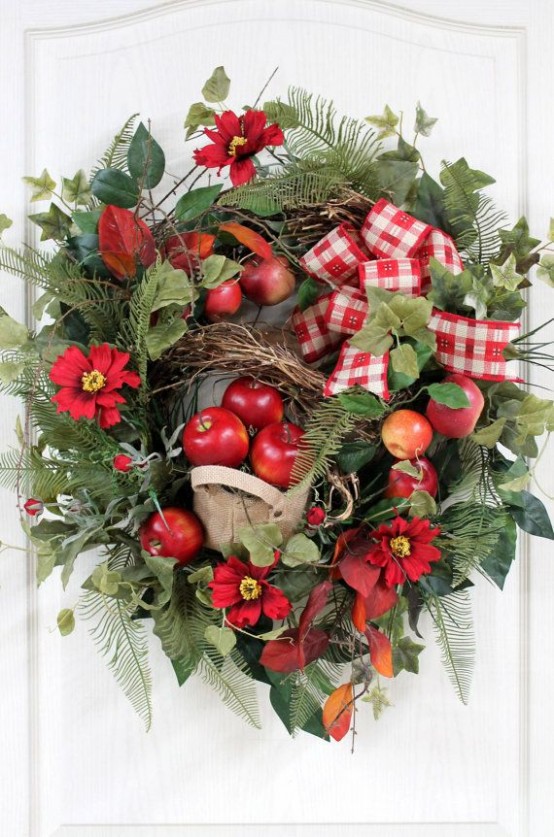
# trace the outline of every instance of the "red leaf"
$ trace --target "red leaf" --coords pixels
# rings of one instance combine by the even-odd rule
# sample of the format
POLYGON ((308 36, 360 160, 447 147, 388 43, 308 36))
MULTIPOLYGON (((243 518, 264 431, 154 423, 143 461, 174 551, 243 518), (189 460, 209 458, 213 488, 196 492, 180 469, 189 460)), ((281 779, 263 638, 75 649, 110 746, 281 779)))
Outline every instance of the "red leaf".
POLYGON ((108 205, 100 217, 98 227, 100 254, 115 277, 120 279, 126 276, 134 276, 136 272, 136 259, 146 268, 156 261, 156 249, 153 237, 147 225, 127 209, 108 205), (134 269, 131 273, 130 267, 131 261, 134 269), (103 254, 108 256, 107 262, 103 254))
POLYGON ((206 233, 192 232, 184 232, 169 237, 166 241, 164 247, 165 253, 172 266, 177 269, 182 269, 188 275, 198 267, 198 262, 213 254, 213 247, 215 239, 214 235, 206 233))
POLYGON ((229 232, 239 242, 263 259, 267 259, 272 258, 273 252, 270 244, 260 235, 249 228, 242 225, 236 222, 227 222, 220 225, 220 231, 229 232))
POLYGON ((398 602, 398 595, 395 588, 387 586, 382 575, 366 597, 364 601, 367 620, 376 619, 390 610, 398 602))
POLYGON ((337 741, 341 740, 349 731, 354 705, 354 693, 352 683, 347 683, 336 688, 327 699, 323 707, 322 717, 323 725, 330 736, 337 741))
POLYGON ((299 626, 300 636, 305 636, 306 632, 316 616, 322 611, 327 603, 328 598, 332 588, 332 583, 329 581, 324 581, 312 589, 309 596, 305 607, 300 617, 299 626))
POLYGON ((378 673, 386 677, 394 677, 392 654, 392 648, 389 638, 371 625, 366 628, 365 634, 369 644, 371 663, 378 673))
POLYGON ((320 657, 324 654, 328 647, 330 640, 329 636, 322 629, 316 628, 310 628, 303 638, 298 650, 299 669, 303 669, 312 662, 320 657))
POLYGON ((348 552, 341 561, 339 567, 341 575, 348 585, 365 597, 369 595, 371 591, 378 581, 381 573, 381 568, 368 563, 364 555, 348 552))
POLYGON ((289 673, 300 668, 298 657, 298 628, 285 631, 278 639, 268 641, 265 645, 259 660, 262 665, 270 670, 282 673, 289 673))

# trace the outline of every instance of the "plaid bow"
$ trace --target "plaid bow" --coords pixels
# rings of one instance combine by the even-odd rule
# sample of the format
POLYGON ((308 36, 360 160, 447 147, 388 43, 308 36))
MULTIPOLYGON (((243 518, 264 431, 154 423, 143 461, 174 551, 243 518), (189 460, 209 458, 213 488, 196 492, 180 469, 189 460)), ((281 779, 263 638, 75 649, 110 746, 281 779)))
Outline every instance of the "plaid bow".
POLYGON ((421 270, 419 261, 415 259, 381 259, 359 265, 358 272, 360 287, 362 291, 367 286, 380 287, 393 292, 401 292, 409 296, 415 297, 421 295, 421 270))
POLYGON ((357 385, 387 400, 390 396, 387 380, 389 357, 388 351, 381 358, 359 350, 346 341, 342 348, 336 365, 324 388, 324 395, 328 396, 340 393, 344 390, 357 385))
POLYGON ((344 223, 334 229, 318 242, 298 261, 305 271, 316 279, 326 281, 335 286, 341 286, 355 275, 359 264, 366 261, 371 257, 364 251, 359 233, 350 224, 344 223))
POLYGON ((441 230, 437 229, 432 229, 418 252, 418 257, 421 269, 421 292, 425 293, 430 289, 431 283, 431 277, 429 263, 431 258, 434 258, 441 264, 448 269, 450 273, 456 275, 460 273, 464 270, 464 266, 453 241, 448 235, 441 230))
POLYGON ((410 258, 415 255, 432 229, 429 225, 425 224, 399 209, 383 198, 376 203, 368 214, 361 229, 361 236, 369 251, 379 258, 410 258))
POLYGON ((351 336, 361 329, 366 319, 369 310, 366 295, 357 289, 345 286, 331 294, 324 317, 328 330, 343 335, 351 336))
POLYGON ((434 309, 428 326, 437 336, 437 345, 436 358, 447 370, 460 373, 477 379, 497 381, 512 380, 522 380, 509 374, 503 354, 504 347, 519 334, 519 323, 483 320, 477 320, 444 312, 434 309))
POLYGON ((331 352, 340 345, 343 339, 343 335, 330 331, 325 320, 325 316, 330 299, 333 295, 329 293, 319 298, 317 302, 303 311, 296 307, 292 316, 291 323, 297 338, 303 359, 308 363, 313 363, 331 352))

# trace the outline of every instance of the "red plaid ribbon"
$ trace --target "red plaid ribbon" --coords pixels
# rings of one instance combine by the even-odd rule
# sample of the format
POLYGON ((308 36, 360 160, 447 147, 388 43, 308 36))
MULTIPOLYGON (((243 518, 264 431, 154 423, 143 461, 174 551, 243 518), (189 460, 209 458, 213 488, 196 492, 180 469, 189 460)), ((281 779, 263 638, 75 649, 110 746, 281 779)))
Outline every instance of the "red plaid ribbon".
POLYGON ((519 323, 513 323, 500 321, 476 320, 436 310, 434 310, 427 328, 436 333, 437 343, 436 359, 448 370, 461 373, 474 378, 493 381, 520 380, 517 376, 508 374, 506 363, 502 353, 507 344, 519 334, 519 323))
POLYGON ((331 295, 324 317, 328 330, 333 332, 337 332, 343 335, 351 336, 361 329, 368 313, 368 303, 365 294, 354 288, 345 286, 331 295))
POLYGON ((448 235, 441 230, 437 229, 432 229, 422 245, 417 255, 420 261, 422 282, 421 292, 426 294, 431 284, 431 278, 429 264, 431 258, 434 258, 454 275, 461 273, 464 269, 464 266, 453 241, 448 235))
POLYGON ((324 396, 331 396, 357 385, 383 398, 388 400, 390 396, 387 380, 387 375, 389 359, 389 352, 385 353, 381 358, 359 350, 346 341, 342 348, 336 365, 324 388, 324 396))
POLYGON ((363 291, 366 286, 374 286, 395 292, 400 292, 413 297, 421 295, 421 273, 419 260, 413 259, 380 259, 359 265, 358 272, 360 287, 363 291))
POLYGON ((291 322, 297 338, 302 356, 307 363, 315 362, 338 347, 345 336, 328 330, 325 320, 325 314, 332 294, 325 294, 315 304, 302 311, 297 308, 293 314, 291 322))
POLYGON ((317 279, 329 282, 335 286, 341 286, 355 275, 359 264, 368 260, 370 256, 362 249, 363 245, 358 232, 349 224, 343 223, 329 233, 312 247, 299 261, 302 268, 309 274, 317 279))
POLYGON ((429 225, 425 224, 399 209, 384 199, 380 199, 373 207, 367 216, 361 230, 362 239, 371 253, 380 258, 410 258, 415 255, 432 229, 429 225))

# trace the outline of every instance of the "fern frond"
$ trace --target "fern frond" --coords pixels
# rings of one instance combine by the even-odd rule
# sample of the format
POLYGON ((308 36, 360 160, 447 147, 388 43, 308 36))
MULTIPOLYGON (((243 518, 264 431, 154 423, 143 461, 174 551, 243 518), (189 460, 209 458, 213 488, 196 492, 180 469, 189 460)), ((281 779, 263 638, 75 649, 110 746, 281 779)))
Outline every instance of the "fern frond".
POLYGON ((18 249, 13 248, 2 245, 0 248, 0 269, 14 276, 22 278, 31 283, 46 289, 50 287, 49 264, 49 260, 40 253, 30 248, 18 249))
POLYGON ((305 667, 304 672, 298 672, 292 691, 289 709, 289 731, 293 734, 295 730, 304 728, 311 718, 321 707, 327 696, 333 691, 334 685, 338 678, 337 673, 340 667, 327 664, 322 660, 318 660, 305 667), (333 671, 332 680, 326 673, 333 671))
POLYGON ((150 325, 150 318, 158 286, 158 272, 161 268, 162 263, 160 262, 150 269, 145 277, 137 286, 130 300, 128 320, 122 320, 119 341, 124 347, 134 347, 135 360, 142 383, 141 392, 144 396, 147 379, 148 353, 146 343, 146 338, 150 325))
POLYGON ((333 457, 339 452, 343 439, 353 428, 355 424, 355 417, 344 409, 337 399, 328 399, 318 404, 305 427, 305 433, 300 442, 292 474, 293 491, 301 490, 316 480, 325 477, 333 457))
POLYGON ((449 495, 447 501, 441 505, 441 513, 452 504, 463 502, 474 502, 479 505, 494 507, 501 505, 500 499, 496 491, 492 476, 492 464, 490 454, 487 448, 481 446, 466 438, 459 443, 458 448, 461 463, 460 472, 462 476, 458 481, 449 485, 449 495))
POLYGON ((505 518, 504 513, 495 508, 488 507, 471 501, 450 506, 441 516, 441 531, 446 534, 441 540, 441 551, 449 557, 453 568, 453 583, 455 587, 469 577, 473 571, 478 569, 499 541, 505 518))
POLYGON ((134 135, 134 126, 138 113, 135 113, 128 118, 119 132, 114 137, 109 146, 96 165, 91 171, 90 178, 92 180, 96 173, 102 169, 109 168, 115 168, 126 171, 127 169, 127 154, 130 143, 134 135))
POLYGON ((236 207, 247 210, 259 215, 269 215, 281 211, 322 203, 346 186, 346 179, 341 173, 329 168, 322 167, 317 170, 307 171, 297 166, 289 166, 280 174, 272 176, 232 189, 224 194, 218 201, 220 205, 236 207))
POLYGON ((258 712, 256 688, 255 684, 236 664, 233 658, 226 657, 220 669, 213 660, 214 655, 206 652, 199 663, 199 672, 204 681, 214 689, 219 695, 224 704, 236 714, 244 719, 251 725, 257 728, 261 726, 258 712))
POLYGON ((145 723, 146 731, 150 728, 152 720, 152 706, 151 693, 152 681, 148 658, 148 650, 146 632, 140 620, 133 620, 125 602, 121 599, 109 598, 98 592, 88 591, 81 598, 78 605, 78 611, 84 619, 96 621, 94 625, 89 631, 101 654, 107 658, 107 665, 137 713, 145 723))
POLYGON ((462 590, 443 597, 432 595, 426 597, 426 605, 433 620, 436 639, 442 651, 442 661, 451 682, 458 696, 463 703, 467 705, 475 659, 475 641, 470 606, 470 601, 467 590, 462 590))

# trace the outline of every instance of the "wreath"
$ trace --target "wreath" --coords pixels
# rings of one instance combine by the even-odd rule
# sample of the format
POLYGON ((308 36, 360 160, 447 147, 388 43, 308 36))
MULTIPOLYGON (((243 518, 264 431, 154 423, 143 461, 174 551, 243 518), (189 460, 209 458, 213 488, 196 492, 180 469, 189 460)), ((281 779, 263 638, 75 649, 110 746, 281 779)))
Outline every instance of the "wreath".
MULTIPOLYGON (((19 446, 0 458, 2 482, 17 489, 22 524, 36 553, 38 583, 58 572, 64 588, 73 572, 82 574, 79 600, 56 617, 62 636, 73 631, 76 616, 90 621, 90 633, 133 706, 149 728, 152 713, 147 652, 152 628, 181 684, 198 673, 232 710, 257 726, 256 680, 268 685, 270 702, 287 729, 339 740, 353 728, 358 701, 370 702, 376 719, 389 703, 384 683, 404 671, 417 673, 422 644, 421 613, 440 645, 446 670, 461 701, 467 702, 474 652, 469 596, 477 573, 502 588, 515 556, 517 528, 540 537, 554 538, 545 506, 527 489, 539 451, 537 439, 554 426, 553 403, 528 392, 520 375, 527 362, 549 367, 548 343, 520 330, 529 272, 554 285, 553 229, 545 245, 531 236, 524 217, 511 230, 484 190, 494 180, 462 159, 443 163, 437 182, 424 167, 418 143, 437 122, 417 104, 413 139, 404 136, 401 118, 390 109, 362 120, 338 116, 333 103, 300 89, 237 113, 226 106, 230 83, 223 67, 216 68, 185 118, 186 139, 194 141, 193 166, 182 178, 166 173, 164 153, 148 126, 129 119, 89 176, 82 170, 56 184, 47 171, 27 179, 34 201, 48 201, 47 210, 29 216, 54 249, 0 247, 0 268, 41 289, 32 309, 38 325, 30 329, 0 310, 1 385, 27 406, 28 423, 17 427, 19 446), (100 557, 92 572, 80 555, 94 548, 100 557)), ((0 215, 1 230, 12 223, 0 215)))

